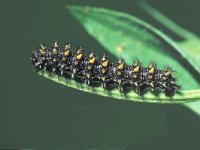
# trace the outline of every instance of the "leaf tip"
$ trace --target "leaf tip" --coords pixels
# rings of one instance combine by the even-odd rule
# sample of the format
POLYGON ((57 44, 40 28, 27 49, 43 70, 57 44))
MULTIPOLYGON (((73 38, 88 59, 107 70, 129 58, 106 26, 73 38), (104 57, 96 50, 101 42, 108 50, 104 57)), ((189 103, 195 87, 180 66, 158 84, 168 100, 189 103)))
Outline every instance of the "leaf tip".
POLYGON ((77 13, 75 12, 82 13, 87 13, 90 9, 92 7, 87 6, 75 5, 69 5, 69 4, 65 6, 66 9, 73 13, 77 13))
POLYGON ((68 4, 64 6, 66 7, 65 8, 68 10, 79 10, 83 7, 79 5, 68 4))

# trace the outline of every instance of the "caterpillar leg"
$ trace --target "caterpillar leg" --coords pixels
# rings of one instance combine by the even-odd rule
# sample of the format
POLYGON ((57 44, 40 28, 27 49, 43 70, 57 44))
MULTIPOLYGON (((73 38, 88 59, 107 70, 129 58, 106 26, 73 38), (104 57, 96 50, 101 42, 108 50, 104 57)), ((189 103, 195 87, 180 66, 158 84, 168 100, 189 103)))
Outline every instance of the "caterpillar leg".
POLYGON ((76 68, 72 70, 71 77, 72 79, 75 78, 76 72, 77 74, 77 69, 76 68))
POLYGON ((90 80, 89 79, 85 79, 84 83, 85 81, 85 84, 89 85, 90 84, 90 80))
POLYGON ((102 82, 101 85, 104 89, 108 86, 107 85, 106 82, 102 82))
POLYGON ((120 84, 118 84, 118 90, 121 92, 125 91, 124 90, 124 85, 120 84))
POLYGON ((175 91, 174 87, 168 86, 164 89, 164 91, 165 95, 168 96, 173 96, 175 92, 175 91))

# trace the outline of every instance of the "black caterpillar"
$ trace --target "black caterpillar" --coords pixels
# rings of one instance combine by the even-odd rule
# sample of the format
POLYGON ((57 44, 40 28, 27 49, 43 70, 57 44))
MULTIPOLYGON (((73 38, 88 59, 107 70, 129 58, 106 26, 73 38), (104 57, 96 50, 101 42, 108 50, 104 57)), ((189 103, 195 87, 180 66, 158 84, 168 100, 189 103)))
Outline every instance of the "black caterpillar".
POLYGON ((44 70, 65 76, 67 78, 71 77, 72 78, 80 79, 89 85, 95 82, 97 82, 101 84, 103 88, 110 87, 114 85, 122 92, 123 92, 125 88, 132 87, 138 94, 143 94, 146 89, 150 89, 152 90, 157 89, 161 90, 168 96, 173 96, 176 91, 179 91, 180 86, 176 84, 176 79, 172 75, 173 71, 170 67, 166 67, 162 70, 157 69, 155 63, 151 63, 148 67, 142 67, 140 61, 136 60, 132 66, 128 66, 123 59, 119 59, 117 63, 110 62, 107 55, 103 54, 101 60, 98 60, 94 53, 92 51, 88 56, 84 56, 83 49, 81 46, 74 51, 73 52, 69 44, 63 47, 59 47, 58 42, 56 40, 51 48, 46 47, 41 44, 39 49, 32 52, 31 60, 34 66, 37 71, 44 70))

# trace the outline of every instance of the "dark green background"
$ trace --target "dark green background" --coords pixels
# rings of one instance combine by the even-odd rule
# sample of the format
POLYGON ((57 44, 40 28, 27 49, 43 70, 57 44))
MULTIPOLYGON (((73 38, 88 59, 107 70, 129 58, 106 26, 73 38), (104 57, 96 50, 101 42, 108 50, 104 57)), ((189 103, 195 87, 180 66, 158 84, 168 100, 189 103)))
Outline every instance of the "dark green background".
MULTIPOLYGON (((103 49, 100 45, 85 32, 85 31, 76 21, 63 7, 67 4, 73 4, 97 6, 127 12, 137 16, 151 23, 170 35, 172 33, 157 24, 141 10, 135 6, 134 1, 128 0, 119 1, 105 0, 93 1, 95 0, 60 0, 56 1, 26 0, 1 0, 0 3, 0 50, 0 61, 1 67, 0 88, 0 148, 48 148, 94 150, 107 149, 105 150, 118 149, 153 149, 183 149, 188 150, 200 149, 199 141, 200 137, 200 118, 190 110, 182 106, 176 105, 147 104, 128 102, 122 102, 72 89, 52 82, 37 75, 33 70, 29 61, 31 51, 37 48, 39 41, 49 44, 56 38, 62 43, 69 42, 73 45, 77 46, 81 45, 87 49, 103 49)), ((200 36, 200 28, 199 11, 200 2, 192 0, 151 0, 150 3, 179 24, 200 36)), ((179 38, 174 36, 178 40, 179 38)))

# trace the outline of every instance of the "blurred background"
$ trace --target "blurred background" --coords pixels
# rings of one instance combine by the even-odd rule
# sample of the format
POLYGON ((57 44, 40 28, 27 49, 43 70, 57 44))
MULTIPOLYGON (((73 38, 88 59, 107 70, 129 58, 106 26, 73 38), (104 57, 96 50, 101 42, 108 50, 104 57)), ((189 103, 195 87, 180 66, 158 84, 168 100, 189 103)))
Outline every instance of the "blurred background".
MULTIPOLYGON (((99 1, 85 0, 53 0, 49 1, 45 0, 20 0, 16 1, 6 0, 0 0, 0 22, 1 60, 0 91, 1 95, 0 100, 0 148, 49 148, 79 150, 113 150, 146 149, 150 150, 161 149, 200 149, 199 143, 200 133, 200 118, 190 110, 182 106, 178 105, 145 104, 139 103, 116 101, 110 98, 102 97, 72 89, 58 84, 48 80, 38 75, 34 72, 29 60, 32 50, 36 49, 40 42, 50 45, 54 39, 58 39, 62 44, 70 42, 74 46, 82 45, 85 49, 103 49, 103 47, 92 38, 86 32, 70 14, 65 8, 66 4, 84 5, 100 7, 126 12, 144 20, 176 39, 181 40, 157 23, 143 11, 137 7, 136 0, 125 0, 121 1, 103 0, 99 1)), ((188 0, 184 1, 176 0, 148 0, 148 3, 159 10, 164 14, 183 27, 200 36, 200 29, 199 11, 200 1, 196 0, 188 0)))

